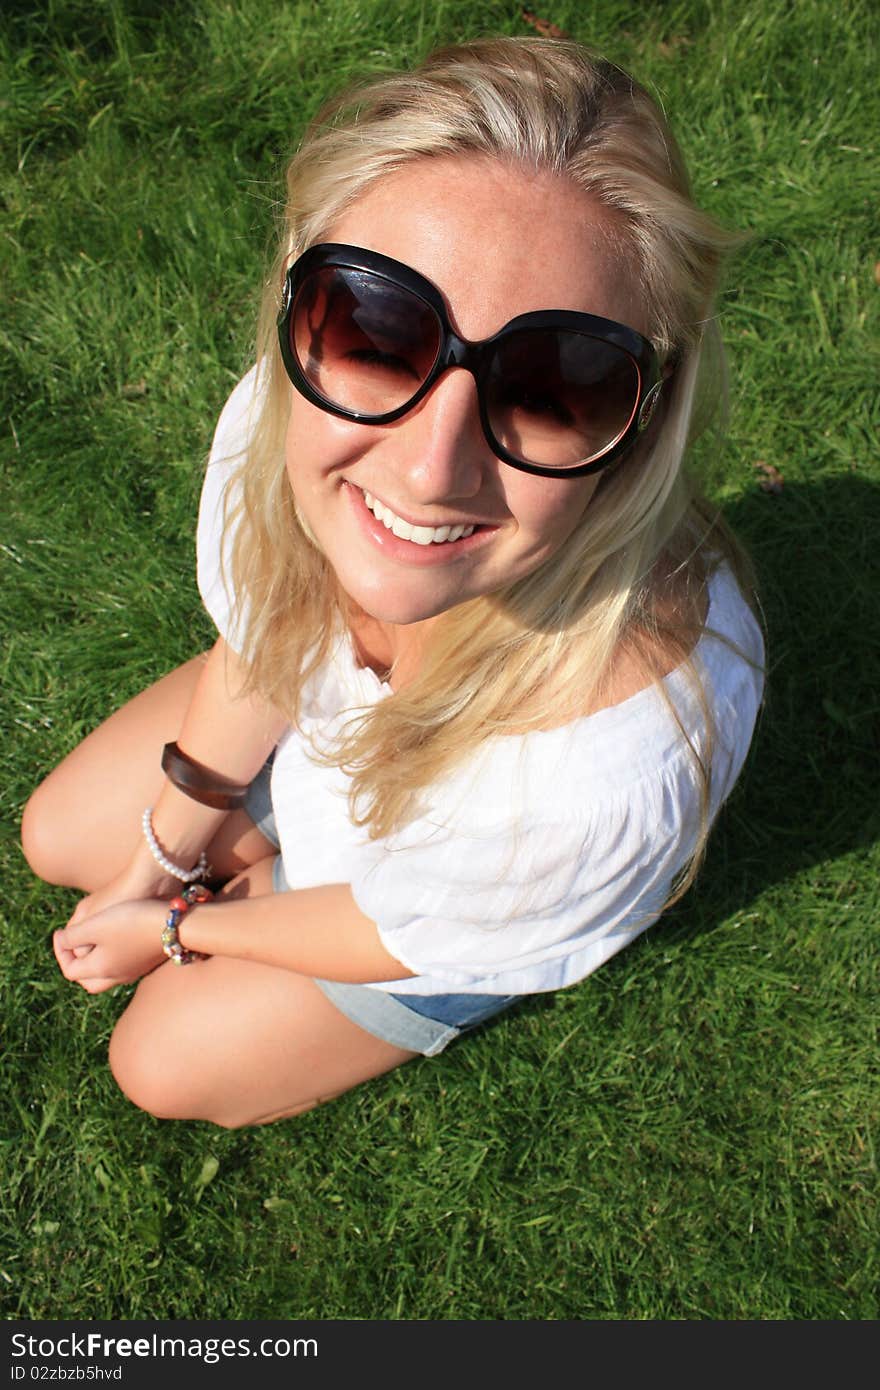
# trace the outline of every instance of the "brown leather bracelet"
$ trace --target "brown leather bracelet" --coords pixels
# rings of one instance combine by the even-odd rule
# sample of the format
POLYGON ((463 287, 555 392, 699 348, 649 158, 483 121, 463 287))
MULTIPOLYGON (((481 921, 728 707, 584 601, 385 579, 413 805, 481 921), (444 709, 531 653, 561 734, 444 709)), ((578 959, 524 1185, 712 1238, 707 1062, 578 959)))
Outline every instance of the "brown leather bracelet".
POLYGON ((162 768, 172 785, 192 799, 200 803, 219 810, 232 810, 243 807, 249 787, 239 785, 211 771, 181 751, 175 741, 164 745, 161 762, 162 768))

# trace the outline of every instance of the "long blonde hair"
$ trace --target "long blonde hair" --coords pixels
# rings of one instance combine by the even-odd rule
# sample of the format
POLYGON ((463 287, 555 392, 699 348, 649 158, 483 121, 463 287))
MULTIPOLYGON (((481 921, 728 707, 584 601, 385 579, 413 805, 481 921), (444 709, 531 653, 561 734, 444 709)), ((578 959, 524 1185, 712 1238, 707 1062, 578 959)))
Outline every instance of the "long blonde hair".
MULTIPOLYGON (((694 205, 679 150, 655 101, 623 71, 572 42, 502 37, 439 50, 413 71, 375 80, 334 100, 317 116, 288 168, 286 218, 262 307, 258 349, 264 401, 226 522, 235 527, 231 585, 247 621, 245 650, 250 685, 296 721, 302 689, 345 626, 346 605, 329 565, 299 520, 283 462, 290 387, 277 351, 275 327, 284 268, 293 256, 324 237, 337 219, 378 177, 416 159, 473 156, 555 174, 614 209, 648 309, 648 333, 669 368, 663 415, 647 455, 643 444, 603 476, 582 521, 560 551, 524 580, 449 610, 433 628, 415 676, 370 710, 355 711, 331 759, 352 774, 352 813, 375 837, 385 836, 415 815, 432 785, 489 736, 567 722, 599 695, 615 655, 624 645, 642 655, 648 680, 659 676, 657 652, 685 661, 695 633, 683 615, 694 610, 709 569, 721 556, 737 564, 736 545, 693 498, 680 467, 693 429, 698 391, 717 399, 723 357, 712 313, 720 268, 736 239, 694 205), (566 708, 565 692, 577 691, 578 707, 566 708), (665 583, 676 603, 657 601, 665 583)), ((708 796, 706 748, 695 753, 708 796)))

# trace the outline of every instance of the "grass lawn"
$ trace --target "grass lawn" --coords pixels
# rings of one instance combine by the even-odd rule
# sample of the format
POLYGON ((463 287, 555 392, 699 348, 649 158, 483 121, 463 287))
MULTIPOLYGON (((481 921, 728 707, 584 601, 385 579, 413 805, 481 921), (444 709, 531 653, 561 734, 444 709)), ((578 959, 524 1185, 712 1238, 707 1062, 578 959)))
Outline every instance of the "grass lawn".
POLYGON ((106 1042, 127 990, 91 998, 60 978, 47 942, 77 898, 34 880, 17 849, 17 825, 28 791, 106 712, 212 640, 194 585, 193 525, 203 462, 219 407, 246 365, 283 161, 319 100, 347 74, 412 61, 439 41, 533 30, 518 4, 368 0, 48 0, 43 4, 7 2, 1 24, 3 354, 0 358, 0 627, 2 631, 2 1142, 0 1146, 0 1306, 6 1318, 685 1319, 876 1319, 878 1308, 878 752, 880 748, 880 462, 877 449, 880 294, 878 23, 871 0, 689 0, 545 4, 539 14, 632 69, 662 97, 691 163, 698 196, 720 218, 750 233, 720 308, 733 368, 729 429, 698 447, 694 467, 754 553, 761 580, 771 669, 768 698, 751 762, 716 832, 698 886, 658 927, 577 989, 535 1001, 434 1061, 420 1061, 298 1120, 237 1133, 152 1120, 121 1099, 105 1065, 106 1042), (782 475, 781 491, 765 490, 770 466, 782 475))

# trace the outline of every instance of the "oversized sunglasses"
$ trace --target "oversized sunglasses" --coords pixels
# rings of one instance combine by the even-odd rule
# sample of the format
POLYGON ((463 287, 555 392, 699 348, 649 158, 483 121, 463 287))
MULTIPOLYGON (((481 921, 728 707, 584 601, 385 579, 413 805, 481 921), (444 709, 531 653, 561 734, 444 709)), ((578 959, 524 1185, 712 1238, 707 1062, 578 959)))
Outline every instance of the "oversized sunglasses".
POLYGON ((344 244, 327 243, 312 246, 291 265, 286 277, 278 326, 281 355, 290 380, 307 400, 333 415, 367 424, 384 425, 401 418, 423 398, 444 371, 457 366, 474 376, 483 433, 494 454, 513 467, 544 476, 583 476, 608 466, 628 449, 648 423, 662 385, 655 347, 631 327, 586 313, 553 309, 519 315, 483 342, 469 342, 452 331, 442 296, 432 283, 407 266, 378 253, 344 244))

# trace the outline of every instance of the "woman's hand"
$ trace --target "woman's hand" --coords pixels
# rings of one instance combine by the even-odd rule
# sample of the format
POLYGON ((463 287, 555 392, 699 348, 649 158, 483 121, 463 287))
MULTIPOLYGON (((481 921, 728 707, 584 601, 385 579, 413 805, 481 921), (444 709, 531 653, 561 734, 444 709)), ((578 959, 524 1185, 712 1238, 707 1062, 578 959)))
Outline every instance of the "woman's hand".
POLYGON ((82 898, 75 908, 68 925, 79 924, 113 906, 151 898, 166 901, 180 893, 182 886, 179 880, 168 875, 151 860, 145 861, 142 856, 136 856, 124 870, 101 888, 82 898))
POLYGON ((161 943, 161 934, 168 912, 167 904, 150 899, 119 903, 77 921, 76 912, 66 927, 53 934, 53 951, 65 978, 81 985, 89 993, 99 993, 120 984, 133 982, 150 972, 165 959, 161 943))

